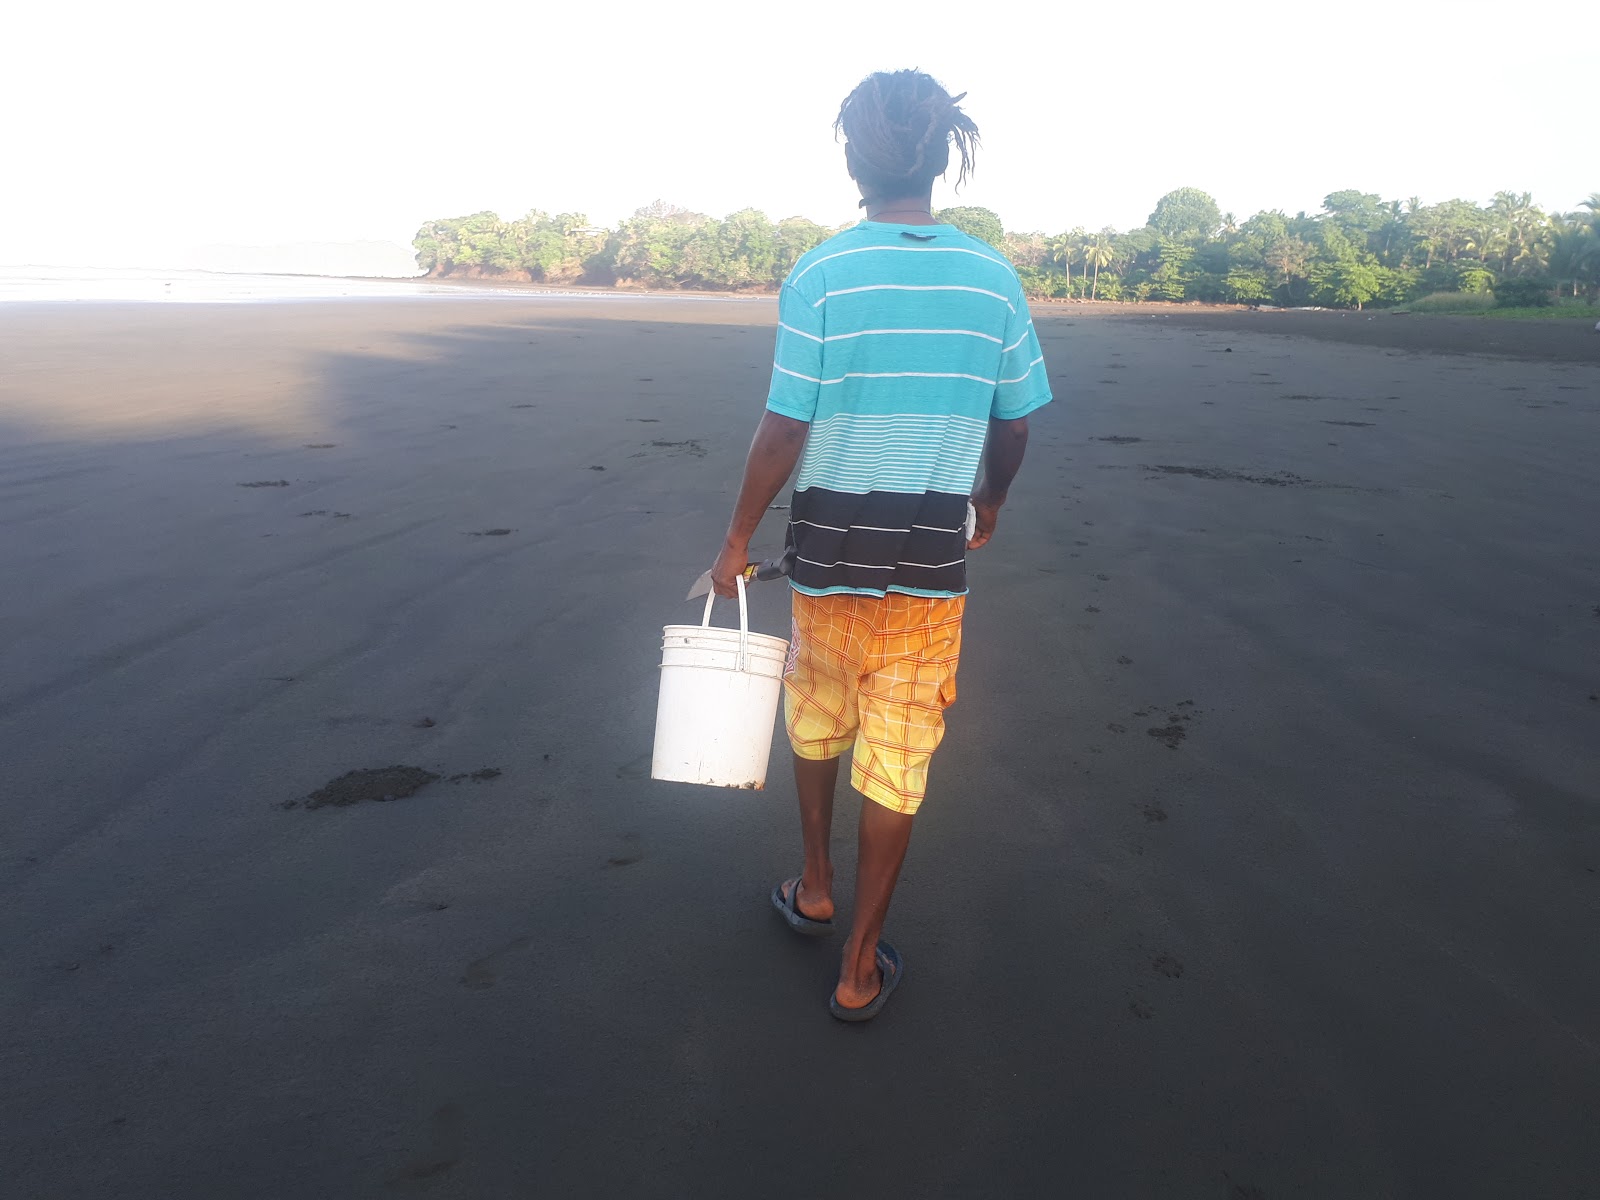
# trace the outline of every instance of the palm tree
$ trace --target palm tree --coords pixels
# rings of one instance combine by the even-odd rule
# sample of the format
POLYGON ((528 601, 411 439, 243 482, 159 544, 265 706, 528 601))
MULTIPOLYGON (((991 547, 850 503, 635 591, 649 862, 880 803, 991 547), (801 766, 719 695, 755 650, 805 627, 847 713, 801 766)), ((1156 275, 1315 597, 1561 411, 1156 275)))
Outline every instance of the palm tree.
POLYGON ((1533 205, 1531 193, 1516 193, 1501 191, 1496 194, 1489 208, 1493 239, 1501 244, 1501 273, 1509 273, 1513 265, 1530 256, 1529 244, 1535 232, 1544 222, 1544 214, 1533 205))
POLYGON ((1069 297, 1071 292, 1071 271, 1072 263, 1081 256, 1082 228, 1058 235, 1047 240, 1046 245, 1047 261, 1061 265, 1065 271, 1067 290, 1069 297))
POLYGON ((1098 275, 1101 268, 1109 265, 1115 260, 1116 254, 1114 247, 1114 231, 1106 227, 1085 241, 1083 248, 1083 260, 1086 269, 1093 267, 1093 277, 1090 300, 1097 299, 1098 275))
POLYGON ((1566 217, 1556 216, 1551 217, 1551 235, 1549 261, 1551 271, 1562 282, 1571 281, 1571 295, 1577 297, 1579 290, 1579 279, 1586 274, 1591 265, 1600 265, 1600 241, 1579 214, 1575 213, 1566 217))

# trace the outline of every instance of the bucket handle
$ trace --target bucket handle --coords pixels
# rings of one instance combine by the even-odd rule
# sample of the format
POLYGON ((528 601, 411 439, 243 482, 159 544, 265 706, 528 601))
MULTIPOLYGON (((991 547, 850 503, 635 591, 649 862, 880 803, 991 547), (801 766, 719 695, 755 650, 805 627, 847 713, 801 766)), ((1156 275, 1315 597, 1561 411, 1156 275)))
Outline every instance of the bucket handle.
MULTIPOLYGON (((735 575, 740 615, 740 638, 737 671, 744 672, 748 671, 748 639, 749 633, 746 588, 743 572, 735 575)), ((713 603, 717 597, 715 590, 708 592, 702 620, 702 627, 709 627, 713 603)))

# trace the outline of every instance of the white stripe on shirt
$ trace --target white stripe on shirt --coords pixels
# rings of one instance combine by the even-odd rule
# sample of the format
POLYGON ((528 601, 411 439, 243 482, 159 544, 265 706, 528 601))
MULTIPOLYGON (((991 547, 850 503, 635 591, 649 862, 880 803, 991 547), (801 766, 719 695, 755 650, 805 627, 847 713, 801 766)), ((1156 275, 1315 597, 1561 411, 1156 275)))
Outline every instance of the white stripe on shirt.
POLYGON ((792 284, 796 283, 815 266, 839 257, 873 251, 913 252, 920 253, 931 252, 964 253, 990 261, 1012 273, 1012 269, 1009 264, 997 257, 970 249, 958 247, 884 246, 868 246, 838 252, 818 258, 788 281, 792 284))
POLYGON ((1029 335, 1027 331, 1033 329, 1033 322, 1030 320, 1023 335, 1017 339, 1017 341, 1008 346, 1003 346, 1002 353, 1007 353, 1019 346, 1027 339, 1029 335))
POLYGON ((895 565, 866 564, 838 561, 831 563, 822 563, 800 557, 798 561, 824 568, 829 568, 841 566, 864 569, 887 570, 892 571, 896 569, 895 565))
POLYGON ((1001 301, 1015 314, 1016 310, 1010 299, 1001 294, 985 289, 959 285, 917 285, 880 284, 841 289, 825 293, 812 307, 818 307, 831 297, 856 293, 881 290, 922 291, 959 291, 985 295, 1001 301))
POLYGON ((780 328, 807 339, 821 343, 826 339, 802 330, 797 329, 779 321, 780 328))
POLYGON ((1008 384, 1020 382, 1028 378, 1031 373, 1033 368, 1043 362, 1043 357, 1041 356, 1032 361, 1029 365, 1028 369, 1023 375, 1012 378, 999 380, 997 384, 1008 384))
POLYGON ((983 377, 964 373, 906 372, 848 372, 837 378, 814 381, 826 386, 839 384, 850 378, 933 378, 966 379, 995 387, 997 381, 983 377))
MULTIPOLYGON (((971 336, 997 343, 1002 342, 1002 338, 978 331, 955 329, 874 329, 851 333, 831 335, 815 340, 826 342, 846 340, 860 337, 893 334, 926 335, 948 335, 971 336)), ((803 334, 808 337, 813 335, 803 334)))

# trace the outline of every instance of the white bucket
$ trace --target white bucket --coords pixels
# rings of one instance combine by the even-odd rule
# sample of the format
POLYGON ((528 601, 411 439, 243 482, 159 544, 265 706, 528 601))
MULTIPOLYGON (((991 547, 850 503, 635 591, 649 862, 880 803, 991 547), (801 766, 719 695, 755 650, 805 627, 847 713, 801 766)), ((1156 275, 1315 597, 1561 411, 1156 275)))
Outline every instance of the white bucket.
POLYGON ((746 789, 764 788, 775 718, 789 646, 785 639, 749 632, 744 579, 737 579, 740 620, 739 630, 709 627, 714 592, 708 595, 701 625, 667 625, 663 632, 663 652, 651 778, 746 789))

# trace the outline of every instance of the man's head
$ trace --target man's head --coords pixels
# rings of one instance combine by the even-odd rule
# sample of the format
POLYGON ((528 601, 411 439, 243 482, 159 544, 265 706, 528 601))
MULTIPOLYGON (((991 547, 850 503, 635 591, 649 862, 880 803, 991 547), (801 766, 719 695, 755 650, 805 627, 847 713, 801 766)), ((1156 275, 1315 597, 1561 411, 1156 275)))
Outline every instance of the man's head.
POLYGON ((834 130, 845 135, 848 172, 858 184, 866 204, 931 196, 932 182, 947 172, 952 142, 960 153, 959 187, 971 172, 979 139, 977 126, 958 106, 965 93, 953 97, 934 78, 917 70, 874 73, 865 79, 843 100, 834 130))

